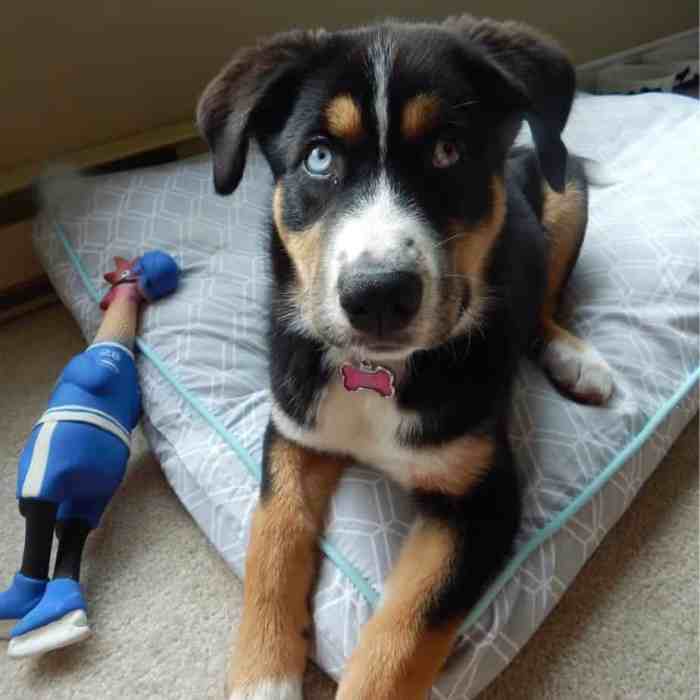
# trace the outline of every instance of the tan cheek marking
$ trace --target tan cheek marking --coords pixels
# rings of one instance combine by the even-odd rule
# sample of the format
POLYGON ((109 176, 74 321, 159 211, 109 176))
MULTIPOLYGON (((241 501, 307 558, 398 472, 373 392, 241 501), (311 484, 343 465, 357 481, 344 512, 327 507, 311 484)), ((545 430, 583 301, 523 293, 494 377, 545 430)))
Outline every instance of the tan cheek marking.
POLYGON ((493 201, 491 210, 474 228, 465 230, 462 224, 454 223, 451 235, 460 235, 455 245, 456 263, 457 271, 471 278, 476 278, 481 276, 492 248, 502 228, 505 219, 506 203, 505 186, 500 178, 494 177, 491 185, 493 201))
POLYGON ((543 311, 543 320, 554 315, 561 290, 578 250, 584 227, 585 217, 585 200, 583 194, 574 183, 568 183, 563 193, 557 193, 544 183, 542 223, 547 231, 550 239, 550 255, 548 265, 547 293, 543 311))
POLYGON ((308 451, 279 437, 271 448, 269 457, 272 476, 271 490, 259 504, 253 518, 250 544, 247 555, 243 614, 233 655, 227 686, 229 694, 233 689, 253 688, 262 681, 273 679, 281 681, 300 677, 306 664, 310 618, 308 598, 318 561, 317 538, 324 521, 328 502, 336 486, 344 465, 342 460, 308 451))
POLYGON ((362 121, 362 116, 360 108, 350 95, 339 95, 332 100, 326 107, 325 112, 328 130, 333 136, 353 143, 361 140, 364 136, 364 131, 362 121))
MULTIPOLYGON (((506 195, 503 180, 498 177, 493 177, 491 185, 493 202, 491 211, 473 228, 465 229, 464 224, 456 221, 452 223, 447 233, 455 239, 454 249, 455 267, 456 273, 469 281, 472 300, 468 312, 475 320, 479 318, 485 304, 485 286, 483 280, 486 265, 492 249, 503 227, 506 213, 506 195)), ((453 304, 455 314, 459 311, 461 299, 455 298, 453 304)))
POLYGON ((431 463, 430 469, 422 473, 419 468, 413 476, 412 483, 413 488, 428 491, 438 492, 456 496, 463 495, 487 472, 491 465, 494 452, 494 444, 492 438, 485 436, 467 436, 452 442, 438 450, 430 450, 429 459, 431 463), (439 465, 441 467, 439 471, 435 468, 439 465))
POLYGON ((402 133, 407 140, 416 141, 425 134, 435 123, 439 114, 440 108, 440 101, 436 96, 427 94, 420 94, 407 102, 402 112, 401 129, 402 133))
POLYGON ((307 292, 311 290, 317 274, 320 261, 321 241, 320 224, 318 223, 308 229, 301 231, 290 231, 283 222, 283 187, 280 183, 275 189, 273 197, 273 218, 278 233, 288 253, 295 264, 302 290, 307 292))
POLYGON ((459 626, 459 620, 449 621, 438 627, 428 627, 425 618, 426 608, 444 585, 451 571, 455 546, 452 534, 447 528, 433 522, 418 520, 400 554, 399 560, 386 581, 381 607, 362 630, 359 644, 342 679, 336 700, 423 700, 452 648, 459 626))

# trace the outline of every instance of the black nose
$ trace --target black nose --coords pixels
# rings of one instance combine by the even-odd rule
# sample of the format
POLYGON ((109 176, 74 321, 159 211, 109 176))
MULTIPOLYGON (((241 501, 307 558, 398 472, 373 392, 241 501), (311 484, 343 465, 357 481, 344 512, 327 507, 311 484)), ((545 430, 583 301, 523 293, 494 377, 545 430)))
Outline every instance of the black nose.
POLYGON ((422 295, 422 279, 417 273, 406 271, 350 271, 341 275, 338 286, 340 303, 353 327, 358 330, 378 336, 389 334, 406 326, 416 314, 420 306, 422 295))

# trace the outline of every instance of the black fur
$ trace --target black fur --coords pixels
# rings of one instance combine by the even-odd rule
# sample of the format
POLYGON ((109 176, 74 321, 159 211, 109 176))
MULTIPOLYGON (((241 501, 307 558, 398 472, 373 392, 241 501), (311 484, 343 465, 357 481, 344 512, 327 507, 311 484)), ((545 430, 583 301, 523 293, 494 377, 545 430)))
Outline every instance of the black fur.
POLYGON ((451 575, 435 597, 425 603, 428 624, 438 625, 467 613, 478 600, 490 580, 502 569, 512 552, 512 543, 520 523, 521 505, 519 482, 510 446, 505 436, 501 436, 498 449, 490 469, 483 479, 467 494, 459 498, 434 493, 416 492, 414 496, 419 511, 423 517, 445 524, 453 533, 456 554, 450 568, 451 575))
MULTIPOLYGON (((420 513, 447 525, 454 534, 457 550, 451 577, 427 609, 428 622, 436 624, 467 612, 508 557, 520 518, 518 478, 507 434, 512 385, 519 362, 537 340, 546 282, 547 239, 541 223, 543 204, 543 177, 558 191, 569 176, 586 190, 582 172, 576 161, 568 162, 560 136, 566 122, 574 92, 573 68, 557 45, 524 26, 464 16, 439 25, 388 24, 333 34, 292 32, 240 53, 208 88, 199 105, 198 122, 214 153, 216 188, 223 193, 232 191, 242 175, 248 138, 257 138, 283 191, 282 221, 288 230, 300 233, 322 219, 327 229, 362 196, 383 166, 394 190, 428 222, 437 246, 447 241, 450 222, 459 221, 467 231, 494 209, 493 178, 504 182, 507 199, 506 219, 490 255, 484 279, 495 297, 487 310, 483 327, 414 353, 396 390, 397 406, 420 415, 420 428, 401 438, 409 447, 437 446, 467 434, 488 435, 497 444, 490 468, 479 484, 460 498, 419 491, 414 494, 420 513), (333 140, 336 155, 329 178, 310 179, 302 162, 324 128, 323 109, 335 95, 350 93, 363 114, 364 140, 351 146, 333 140), (379 165, 377 122, 373 116, 374 76, 368 68, 368 47, 380 39, 395 50, 389 93, 390 106, 387 163, 379 165), (404 102, 419 93, 438 94, 444 106, 438 124, 419 142, 407 149, 397 127, 404 102), (456 133, 462 152, 457 166, 444 170, 427 168, 437 136, 456 133), (537 149, 510 149, 523 118, 529 120, 537 149)), ((316 404, 333 371, 325 363, 326 340, 305 333, 289 321, 296 270, 272 222, 269 253, 275 282, 270 315, 270 384, 277 404, 300 426, 313 428, 316 404)), ((268 454, 277 430, 271 424, 266 435, 262 497, 266 500, 272 488, 268 454)))

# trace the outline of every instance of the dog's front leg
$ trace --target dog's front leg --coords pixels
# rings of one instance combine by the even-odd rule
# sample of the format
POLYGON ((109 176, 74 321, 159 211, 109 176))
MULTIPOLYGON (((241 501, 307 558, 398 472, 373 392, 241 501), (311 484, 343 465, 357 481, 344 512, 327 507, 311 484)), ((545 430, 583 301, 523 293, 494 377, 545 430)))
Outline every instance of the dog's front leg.
POLYGON ((269 427, 266 441, 263 484, 259 503, 253 518, 251 537, 246 562, 243 614, 237 641, 233 649, 227 685, 227 697, 231 700, 302 700, 301 690, 310 634, 309 594, 318 559, 317 539, 324 522, 328 502, 344 466, 344 460, 314 452, 288 441, 269 427))
POLYGON ((352 656, 341 680, 336 700, 424 700, 453 646, 460 624, 466 613, 476 602, 485 586, 507 559, 519 520, 519 502, 517 481, 509 463, 505 460, 490 471, 468 495, 459 498, 437 493, 417 493, 420 516, 403 547, 396 565, 387 579, 380 606, 362 630, 358 646, 352 656))
POLYGON ((456 636, 459 619, 433 623, 428 618, 428 608, 446 582, 455 553, 454 542, 451 532, 437 521, 421 519, 416 525, 404 546, 397 564, 387 580, 380 607, 362 630, 359 645, 352 656, 341 681, 335 700, 424 700, 433 680, 450 651, 456 636))

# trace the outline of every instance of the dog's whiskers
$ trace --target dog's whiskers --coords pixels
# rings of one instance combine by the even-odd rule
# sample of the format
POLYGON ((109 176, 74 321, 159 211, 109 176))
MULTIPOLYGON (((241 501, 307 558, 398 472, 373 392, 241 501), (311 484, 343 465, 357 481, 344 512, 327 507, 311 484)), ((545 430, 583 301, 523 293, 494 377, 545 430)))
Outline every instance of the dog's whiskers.
POLYGON ((434 248, 438 248, 443 246, 449 242, 456 239, 464 237, 469 232, 465 231, 453 235, 442 241, 440 241, 434 244, 434 248))
POLYGON ((472 278, 467 275, 463 274, 453 273, 446 273, 441 275, 440 274, 440 278, 456 278, 463 279, 471 283, 472 279, 472 278))
POLYGON ((458 109, 469 106, 480 103, 479 102, 479 100, 475 99, 470 99, 463 102, 453 105, 452 104, 452 109, 458 109))

